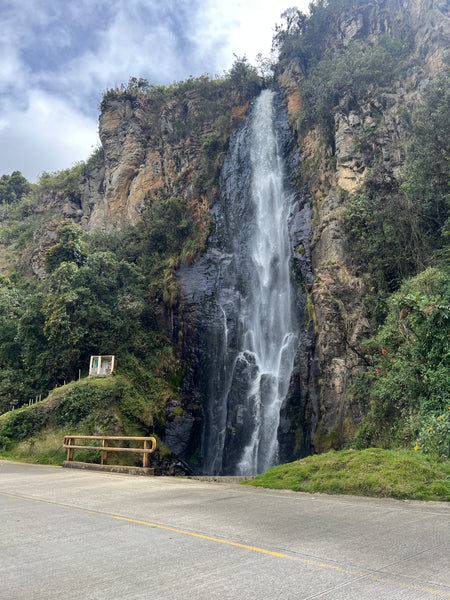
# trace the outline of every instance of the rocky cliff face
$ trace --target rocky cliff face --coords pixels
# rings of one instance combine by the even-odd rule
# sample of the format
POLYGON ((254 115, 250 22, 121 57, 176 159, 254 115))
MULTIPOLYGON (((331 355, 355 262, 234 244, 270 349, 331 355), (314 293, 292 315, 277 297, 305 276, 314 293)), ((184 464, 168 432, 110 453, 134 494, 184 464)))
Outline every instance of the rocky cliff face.
MULTIPOLYGON (((310 319, 316 329, 312 355, 303 358, 302 367, 297 374, 304 404, 312 408, 309 432, 315 451, 321 451, 340 446, 359 417, 357 408, 346 405, 346 392, 354 374, 363 367, 359 350, 360 340, 368 332, 369 324, 364 313, 362 301, 368 290, 369 277, 358 268, 346 250, 341 218, 346 195, 362 188, 366 180, 371 158, 375 152, 383 164, 384 184, 395 186, 401 164, 402 142, 401 111, 412 108, 420 102, 421 93, 443 64, 443 56, 450 47, 450 22, 447 2, 438 0, 414 0, 406 3, 393 0, 372 2, 366 5, 342 10, 330 27, 326 46, 343 49, 353 40, 363 47, 383 33, 393 34, 403 30, 412 40, 406 73, 378 96, 356 105, 343 96, 333 111, 334 125, 332 136, 334 151, 324 141, 318 128, 310 128, 302 137, 300 151, 302 164, 299 171, 304 182, 308 182, 314 213, 310 245, 313 279, 304 281, 310 302, 310 319), (374 131, 372 148, 365 155, 357 141, 363 128, 374 131), (320 402, 316 400, 320 389, 320 402)), ((302 105, 302 89, 303 73, 297 61, 285 62, 279 81, 287 96, 287 108, 293 121, 302 105)))
POLYGON ((31 267, 39 278, 45 277, 45 251, 55 241, 57 224, 62 219, 73 220, 87 230, 98 228, 108 231, 128 223, 136 223, 146 199, 162 194, 166 197, 183 196, 193 206, 207 206, 214 201, 216 190, 213 182, 214 174, 205 177, 203 145, 209 134, 224 134, 240 124, 247 114, 249 102, 238 89, 228 86, 226 99, 219 86, 206 97, 203 89, 193 89, 180 93, 172 99, 162 97, 150 101, 144 94, 115 91, 106 96, 102 103, 99 121, 99 134, 101 142, 101 154, 95 164, 85 171, 77 184, 78 192, 74 199, 65 189, 47 191, 43 196, 40 209, 45 215, 45 223, 36 231, 35 238, 39 245, 31 260, 31 267), (220 126, 215 122, 218 114, 223 117, 220 126))
POLYGON ((104 165, 93 180, 86 180, 86 190, 83 195, 83 205, 86 209, 86 227, 91 228, 99 227, 108 229, 119 226, 127 221, 136 222, 146 194, 163 189, 170 195, 184 194, 192 195, 192 177, 199 164, 201 156, 201 141, 211 129, 211 123, 206 124, 198 131, 173 142, 174 120, 181 118, 180 112, 184 111, 186 115, 196 111, 196 99, 194 95, 187 99, 183 108, 174 103, 167 105, 151 125, 153 131, 149 131, 149 119, 155 118, 145 104, 120 96, 106 101, 99 122, 99 132, 105 156, 104 165))
POLYGON ((162 190, 169 195, 184 195, 191 199, 195 194, 193 187, 193 175, 198 170, 202 154, 202 141, 212 130, 212 122, 204 122, 201 127, 187 135, 181 136, 175 135, 176 122, 196 114, 198 110, 198 97, 194 92, 180 102, 172 102, 163 107, 159 114, 153 112, 145 102, 119 95, 105 101, 99 122, 99 132, 104 152, 104 163, 92 177, 86 179, 82 193, 82 203, 84 211, 83 224, 88 228, 99 228, 109 229, 121 226, 125 222, 137 222, 146 195, 162 190))
MULTIPOLYGON (((292 277, 292 254, 298 257, 297 276, 312 281, 309 246, 312 213, 310 197, 288 184, 298 168, 298 153, 292 152, 293 140, 281 95, 265 91, 253 104, 250 119, 231 137, 229 150, 221 172, 219 199, 212 209, 212 229, 206 253, 192 266, 182 266, 179 275, 185 317, 198 334, 192 371, 185 381, 194 396, 203 399, 205 424, 202 439, 202 468, 209 473, 236 474, 240 469, 248 474, 268 467, 273 459, 267 448, 275 446, 280 408, 276 412, 275 425, 268 426, 269 405, 280 395, 280 400, 285 398, 298 338, 303 354, 308 355, 307 334, 298 329, 303 322, 306 297, 292 277), (254 431, 260 431, 262 442, 252 446, 254 431), (282 244, 277 243, 278 228, 283 229, 282 244), (283 381, 276 375, 279 371, 284 373, 283 381), (264 271, 264 286, 261 280, 264 271)), ((298 385, 294 384, 284 406, 279 446, 283 459, 292 457, 295 446, 305 454, 309 448, 306 441, 290 434, 303 412, 304 418, 306 396, 297 399, 298 385)), ((298 352, 294 362, 299 363, 301 358, 298 352)))

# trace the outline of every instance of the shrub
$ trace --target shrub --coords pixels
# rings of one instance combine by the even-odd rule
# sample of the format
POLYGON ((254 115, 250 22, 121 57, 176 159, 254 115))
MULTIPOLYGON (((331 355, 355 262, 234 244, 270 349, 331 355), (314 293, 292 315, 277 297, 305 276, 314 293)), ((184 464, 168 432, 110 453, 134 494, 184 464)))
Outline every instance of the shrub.
POLYGON ((367 419, 352 442, 358 447, 365 447, 369 445, 398 446, 410 446, 420 431, 429 432, 430 422, 440 416, 441 423, 433 435, 428 435, 430 442, 425 444, 421 441, 420 447, 425 451, 438 443, 447 422, 445 415, 450 402, 450 358, 449 335, 450 311, 450 279, 446 273, 434 268, 429 268, 415 277, 405 282, 400 290, 389 297, 387 303, 388 310, 386 319, 375 337, 366 341, 362 347, 367 363, 371 365, 366 372, 360 375, 350 391, 359 398, 365 410, 369 409, 367 419))
POLYGON ((450 406, 447 406, 445 410, 440 414, 435 413, 434 415, 428 417, 423 423, 416 442, 415 450, 428 454, 433 454, 446 459, 450 458, 450 406))

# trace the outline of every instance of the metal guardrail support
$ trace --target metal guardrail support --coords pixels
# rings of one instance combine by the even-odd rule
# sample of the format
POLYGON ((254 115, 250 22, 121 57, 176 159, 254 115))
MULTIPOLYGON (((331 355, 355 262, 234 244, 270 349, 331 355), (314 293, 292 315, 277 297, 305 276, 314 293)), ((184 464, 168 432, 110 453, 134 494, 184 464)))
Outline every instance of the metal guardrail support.
POLYGON ((101 465, 107 465, 107 461, 108 453, 113 452, 118 452, 139 453, 143 454, 143 468, 149 468, 150 459, 150 455, 156 448, 156 439, 153 437, 139 437, 117 436, 94 436, 72 435, 68 435, 64 437, 63 448, 67 448, 67 462, 73 462, 74 450, 78 449, 101 450, 101 465), (128 441, 143 442, 143 447, 118 447, 109 445, 109 441, 128 441), (80 445, 75 443, 76 440, 97 440, 101 441, 101 446, 80 445))

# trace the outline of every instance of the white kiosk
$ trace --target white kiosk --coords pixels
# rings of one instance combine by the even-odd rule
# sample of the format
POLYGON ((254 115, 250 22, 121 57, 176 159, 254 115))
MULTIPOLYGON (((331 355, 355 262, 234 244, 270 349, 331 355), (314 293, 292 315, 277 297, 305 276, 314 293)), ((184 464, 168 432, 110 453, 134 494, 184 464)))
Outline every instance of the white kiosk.
POLYGON ((105 376, 109 375, 116 370, 117 362, 114 355, 105 355, 103 356, 91 356, 90 361, 89 376, 105 376))

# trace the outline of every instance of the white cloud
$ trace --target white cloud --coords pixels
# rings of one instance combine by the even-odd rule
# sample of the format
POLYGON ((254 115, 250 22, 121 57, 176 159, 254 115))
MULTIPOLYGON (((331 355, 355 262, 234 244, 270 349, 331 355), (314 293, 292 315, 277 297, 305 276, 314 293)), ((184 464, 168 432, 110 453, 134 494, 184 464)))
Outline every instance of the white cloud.
POLYGON ((113 87, 123 82, 127 82, 130 76, 139 76, 150 73, 158 82, 170 78, 170 74, 177 75, 179 61, 176 57, 176 42, 172 32, 159 23, 147 27, 145 23, 131 22, 124 12, 120 11, 109 29, 101 34, 101 44, 95 53, 91 52, 87 53, 80 59, 73 60, 64 70, 63 76, 67 86, 78 85, 83 90, 90 90, 94 87, 103 91, 108 87, 113 87))
MULTIPOLYGON (((0 64, 0 174, 17 170, 33 180, 42 171, 53 171, 68 167, 76 161, 87 158, 97 138, 97 105, 104 90, 127 82, 130 76, 143 77, 154 83, 168 83, 207 72, 214 75, 229 69, 234 61, 234 55, 245 56, 253 63, 258 53, 269 55, 275 22, 280 22, 280 14, 294 3, 286 0, 157 0, 79 0, 70 3, 59 0, 23 0, 19 7, 14 1, 3 0, 6 8, 2 11, 2 35, 0 49, 3 58, 0 64)), ((307 10, 306 0, 297 4, 301 10, 307 10)))
POLYGON ((41 91, 35 90, 30 92, 28 108, 24 111, 10 107, 0 122, 0 173, 9 173, 17 169, 32 182, 44 171, 54 171, 68 168, 78 161, 86 159, 97 144, 98 140, 96 121, 82 115, 61 99, 41 91))
POLYGON ((308 10, 309 0, 302 0, 298 2, 287 0, 279 0, 275 2, 271 0, 211 0, 204 4, 200 17, 199 30, 200 47, 214 58, 218 51, 214 52, 217 40, 225 40, 220 52, 221 54, 219 58, 225 68, 229 68, 233 62, 234 54, 241 57, 245 55, 254 64, 256 56, 260 53, 265 57, 270 55, 272 40, 276 24, 281 22, 280 16, 288 7, 297 6, 304 12, 308 10))

